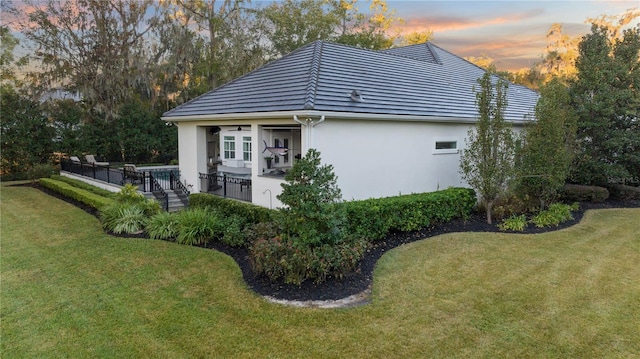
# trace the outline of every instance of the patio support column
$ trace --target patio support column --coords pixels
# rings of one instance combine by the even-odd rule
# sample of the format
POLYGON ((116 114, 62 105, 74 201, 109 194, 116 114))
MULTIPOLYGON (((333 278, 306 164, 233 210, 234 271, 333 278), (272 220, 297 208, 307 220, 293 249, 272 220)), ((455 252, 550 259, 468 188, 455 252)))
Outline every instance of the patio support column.
POLYGON ((192 192, 202 192, 202 181, 199 180, 199 173, 207 173, 207 128, 190 123, 179 123, 180 128, 178 140, 180 173, 182 182, 186 185, 193 185, 192 192))

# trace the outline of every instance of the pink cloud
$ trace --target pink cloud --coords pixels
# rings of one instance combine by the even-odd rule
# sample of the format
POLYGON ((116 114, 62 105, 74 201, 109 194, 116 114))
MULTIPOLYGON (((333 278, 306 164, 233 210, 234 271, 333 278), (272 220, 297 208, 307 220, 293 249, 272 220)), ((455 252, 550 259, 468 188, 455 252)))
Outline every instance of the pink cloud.
POLYGON ((475 28, 479 28, 497 25, 502 25, 512 23, 519 23, 523 21, 537 16, 545 12, 543 9, 532 9, 524 12, 514 13, 509 15, 478 19, 464 17, 448 16, 442 16, 435 14, 417 17, 412 17, 405 19, 405 23, 399 26, 402 32, 406 32, 431 30, 435 33, 449 31, 465 30, 475 28))

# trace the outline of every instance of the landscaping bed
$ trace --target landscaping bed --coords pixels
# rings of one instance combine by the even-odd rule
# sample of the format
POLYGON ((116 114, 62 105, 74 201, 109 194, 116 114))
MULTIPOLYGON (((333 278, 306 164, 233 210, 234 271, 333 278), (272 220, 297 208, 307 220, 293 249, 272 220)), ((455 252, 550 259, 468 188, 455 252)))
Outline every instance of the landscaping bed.
MULTIPOLYGON (((495 224, 487 224, 483 214, 473 214, 469 219, 455 219, 449 222, 411 232, 392 232, 369 248, 359 263, 358 270, 342 279, 328 278, 325 282, 317 284, 312 281, 305 281, 298 285, 271 282, 265 277, 256 276, 251 268, 248 249, 241 247, 233 247, 213 241, 201 247, 217 250, 231 256, 237 263, 241 270, 247 286, 258 294, 279 299, 298 301, 321 300, 333 300, 342 299, 362 292, 370 288, 373 280, 373 273, 378 259, 388 251, 404 244, 446 233, 461 232, 501 232, 495 224)), ((636 200, 626 201, 618 201, 610 199, 600 203, 580 202, 579 210, 572 212, 574 219, 565 222, 556 227, 548 227, 540 228, 533 226, 528 226, 524 231, 515 233, 529 234, 540 233, 557 230, 569 227, 579 222, 586 210, 593 209, 616 208, 640 208, 640 201, 636 200)), ((48 194, 73 204, 93 215, 97 215, 97 211, 91 207, 58 194, 37 184, 24 184, 41 189, 48 194)), ((144 235, 119 235, 123 237, 133 237, 144 238, 144 235)))

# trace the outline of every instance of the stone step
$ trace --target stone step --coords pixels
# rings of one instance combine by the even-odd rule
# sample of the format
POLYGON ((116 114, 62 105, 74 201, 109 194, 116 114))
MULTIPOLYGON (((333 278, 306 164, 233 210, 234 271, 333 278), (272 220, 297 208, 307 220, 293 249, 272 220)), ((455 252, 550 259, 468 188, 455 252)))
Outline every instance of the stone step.
MULTIPOLYGON (((167 190, 166 191, 168 198, 168 211, 173 212, 178 211, 185 208, 187 206, 184 204, 188 203, 188 197, 180 193, 176 193, 175 191, 167 190)), ((152 193, 147 193, 144 195, 148 198, 154 199, 159 202, 164 209, 164 204, 162 199, 157 197, 152 193)))

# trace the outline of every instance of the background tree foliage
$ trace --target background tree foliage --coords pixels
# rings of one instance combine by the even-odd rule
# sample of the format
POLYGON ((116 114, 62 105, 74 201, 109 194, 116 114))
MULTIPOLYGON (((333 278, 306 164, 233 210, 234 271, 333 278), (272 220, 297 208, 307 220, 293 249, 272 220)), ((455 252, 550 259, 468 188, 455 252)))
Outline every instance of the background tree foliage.
POLYGON ((579 149, 571 177, 572 181, 584 184, 605 184, 616 179, 637 178, 640 174, 640 64, 639 60, 640 46, 640 28, 635 28, 624 31, 622 38, 613 38, 614 33, 605 27, 593 25, 591 33, 585 36, 579 46, 579 56, 576 62, 577 78, 571 85, 571 95, 572 103, 579 117, 577 135, 579 149))
POLYGON ((462 152, 460 159, 460 171, 462 176, 471 187, 475 189, 485 207, 487 222, 492 224, 492 210, 493 204, 507 189, 507 185, 513 174, 514 144, 511 126, 504 119, 504 112, 507 106, 506 91, 509 84, 488 71, 477 81, 480 87, 476 91, 476 105, 478 109, 478 118, 475 128, 470 129, 466 142, 466 147, 462 152))
POLYGON ((158 19, 150 9, 154 6, 154 0, 120 0, 106 1, 92 0, 44 1, 24 0, 27 4, 33 6, 35 10, 29 14, 29 23, 24 24, 23 33, 34 47, 33 57, 39 64, 37 71, 32 71, 28 74, 32 84, 44 89, 55 87, 64 87, 70 90, 80 92, 84 100, 94 109, 105 115, 105 119, 109 120, 115 117, 121 105, 136 93, 150 93, 147 71, 149 64, 149 50, 146 45, 145 38, 158 19))
POLYGON ((27 63, 27 58, 23 57, 16 60, 14 54, 14 50, 19 43, 18 39, 13 35, 8 27, 4 25, 0 25, 0 85, 5 84, 12 84, 19 88, 22 84, 16 77, 16 73, 19 68, 27 63))
POLYGON ((159 53, 163 56, 158 57, 162 84, 167 94, 175 93, 179 98, 179 102, 183 102, 221 85, 254 69, 266 61, 265 39, 261 32, 262 26, 254 8, 249 7, 249 1, 239 0, 168 0, 160 3, 161 23, 157 28, 159 53))
POLYGON ((48 162, 52 155, 54 131, 48 124, 47 118, 43 115, 38 102, 31 100, 20 95, 10 86, 3 84, 0 88, 0 107, 2 111, 0 118, 0 138, 2 150, 0 154, 0 174, 13 174, 26 171, 38 164, 48 162))
POLYGON ((389 10, 385 1, 377 0, 370 0, 368 14, 361 13, 355 0, 286 0, 279 2, 274 2, 257 13, 264 20, 263 27, 266 38, 271 45, 274 56, 282 56, 304 45, 317 40, 326 40, 367 49, 377 50, 391 47, 398 35, 389 34, 393 24, 401 20, 395 17, 395 11, 389 10))

